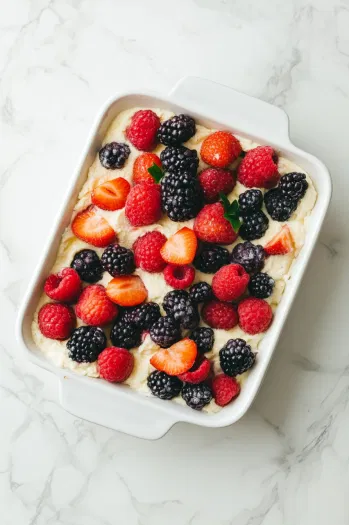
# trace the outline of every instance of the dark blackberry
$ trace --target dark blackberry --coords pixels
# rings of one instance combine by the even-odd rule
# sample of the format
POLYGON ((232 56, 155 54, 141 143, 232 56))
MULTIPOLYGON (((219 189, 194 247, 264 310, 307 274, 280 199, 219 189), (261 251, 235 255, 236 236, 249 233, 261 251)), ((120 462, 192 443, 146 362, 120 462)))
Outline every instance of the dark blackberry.
POLYGON ((183 146, 176 147, 168 146, 161 152, 160 157, 164 170, 170 172, 188 172, 194 174, 196 174, 198 167, 199 162, 198 155, 196 150, 191 150, 183 146))
POLYGON ((217 245, 211 244, 202 244, 199 249, 193 263, 194 267, 204 273, 215 273, 223 266, 229 263, 229 253, 227 249, 217 245))
POLYGON ((201 354, 208 352, 212 350, 214 342, 214 331, 210 328, 200 327, 193 330, 188 337, 196 343, 198 352, 201 354))
POLYGON ((213 296, 212 287, 206 282, 199 282, 190 287, 189 292, 191 300, 196 303, 201 303, 210 300, 213 296))
POLYGON ((269 225, 269 221, 266 215, 261 211, 257 211, 250 215, 244 217, 242 226, 240 227, 239 234, 244 240, 253 240, 261 238, 267 230, 269 225))
POLYGON ((110 244, 104 251, 101 258, 101 263, 104 269, 110 273, 113 277, 121 275, 128 275, 133 273, 135 269, 134 255, 132 250, 128 249, 117 244, 110 244))
POLYGON ((241 243, 237 244, 233 249, 231 255, 231 262, 243 266, 248 273, 255 273, 259 271, 263 268, 265 259, 265 253, 264 248, 260 245, 255 245, 248 241, 241 243))
POLYGON ((262 192, 258 189, 250 189, 239 195, 238 201, 239 203, 239 211, 243 217, 251 214, 261 209, 263 202, 263 196, 262 192))
POLYGON ((280 189, 276 188, 269 191, 265 193, 264 198, 265 205, 268 212, 272 219, 281 222, 287 221, 291 216, 295 210, 297 206, 297 201, 292 200, 285 196, 280 189))
POLYGON ((167 348, 177 342, 181 339, 181 332, 179 327, 176 321, 172 317, 166 316, 158 319, 153 325, 150 330, 150 336, 152 340, 162 348, 167 348))
POLYGON ((308 183, 306 179, 306 175, 304 173, 292 172, 285 175, 281 177, 279 184, 279 188, 283 194, 285 196, 294 201, 299 201, 304 196, 306 192, 308 187, 308 183))
POLYGON ((89 283, 95 283, 101 279, 104 271, 99 258, 96 252, 92 250, 88 249, 84 249, 75 254, 70 266, 76 270, 82 280, 89 283))
POLYGON ((160 371, 154 371, 149 375, 147 380, 147 384, 153 395, 159 398, 164 400, 168 400, 178 396, 181 390, 182 386, 182 382, 175 376, 170 376, 164 372, 160 371))
POLYGON ((258 298, 265 299, 269 297, 272 294, 275 283, 274 279, 269 276, 268 274, 264 273, 258 273, 252 277, 248 285, 248 289, 251 295, 258 298))
POLYGON ((237 338, 239 339, 229 339, 227 342, 219 352, 220 364, 223 371, 226 375, 234 377, 235 376, 241 374, 251 368, 254 364, 256 355, 252 352, 251 347, 247 344, 245 340, 237 338))
POLYGON ((163 301, 163 307, 167 314, 173 318, 183 329, 193 329, 198 325, 200 320, 198 310, 196 304, 193 303, 188 293, 184 290, 173 290, 166 294, 163 301))
POLYGON ((201 410, 205 405, 209 404, 212 399, 212 392, 210 388, 207 384, 203 383, 197 384, 185 383, 182 389, 182 397, 188 406, 193 409, 197 410, 201 410))
POLYGON ((157 137, 159 141, 163 144, 167 146, 177 146, 189 140, 193 136, 195 135, 196 129, 195 122, 193 118, 187 115, 181 114, 173 117, 162 123, 158 131, 157 137))
POLYGON ((107 344, 107 339, 102 329, 98 327, 82 326, 81 327, 74 329, 70 338, 67 343, 68 354, 71 359, 79 363, 86 362, 84 363, 96 361, 99 355, 106 346, 107 344))
POLYGON ((195 174, 186 171, 180 173, 168 172, 161 180, 161 199, 163 211, 167 213, 168 217, 173 221, 180 222, 186 221, 196 217, 203 205, 203 196, 202 189, 195 174))
POLYGON ((104 167, 107 169, 119 169, 123 167, 126 161, 130 154, 130 149, 127 144, 115 142, 111 142, 102 147, 99 153, 99 158, 102 165, 104 167))
POLYGON ((111 341, 114 346, 130 349, 139 346, 141 343, 141 328, 135 323, 131 321, 127 313, 123 313, 125 314, 121 314, 112 327, 110 335, 111 341))
POLYGON ((140 330, 149 330, 157 320, 161 317, 160 308, 158 304, 153 302, 149 302, 139 306, 135 307, 132 318, 134 323, 142 329, 140 330))

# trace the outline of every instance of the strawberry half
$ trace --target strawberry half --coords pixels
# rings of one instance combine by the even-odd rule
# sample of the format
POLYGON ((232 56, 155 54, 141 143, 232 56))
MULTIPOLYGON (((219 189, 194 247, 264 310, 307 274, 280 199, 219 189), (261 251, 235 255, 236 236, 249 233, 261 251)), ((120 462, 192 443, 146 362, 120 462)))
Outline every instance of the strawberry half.
POLYGON ((145 301, 148 295, 147 290, 141 278, 136 275, 129 275, 125 276, 118 276, 111 280, 107 285, 106 292, 110 300, 119 305, 126 307, 139 305, 145 301))
POLYGON ((98 207, 104 210, 113 211, 123 208, 125 205, 128 194, 131 188, 129 182, 125 179, 121 177, 108 181, 96 187, 93 191, 91 197, 93 203, 98 207))
POLYGON ((71 226, 73 232, 76 237, 96 247, 106 247, 116 239, 116 236, 115 232, 108 222, 102 217, 97 214, 93 206, 90 206, 76 215, 71 226))
POLYGON ((294 239, 288 226, 284 225, 281 229, 279 233, 278 233, 268 242, 264 248, 264 251, 269 255, 283 255, 292 252, 294 249, 294 239))
POLYGON ((168 263, 179 265, 183 265, 190 264, 194 259, 197 248, 197 238, 193 230, 187 227, 183 227, 170 237, 161 248, 160 253, 163 259, 168 263))
POLYGON ((197 354, 197 346, 195 342, 187 338, 185 338, 167 349, 163 349, 155 353, 150 360, 151 365, 157 369, 166 373, 169 375, 174 376, 187 372, 194 364, 197 354))

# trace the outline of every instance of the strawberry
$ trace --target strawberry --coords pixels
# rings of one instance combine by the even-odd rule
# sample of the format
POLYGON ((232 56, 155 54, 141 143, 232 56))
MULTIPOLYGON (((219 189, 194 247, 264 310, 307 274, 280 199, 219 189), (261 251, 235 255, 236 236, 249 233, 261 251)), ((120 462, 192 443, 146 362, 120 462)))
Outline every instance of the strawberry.
POLYGON ((240 154, 242 149, 239 141, 231 133, 224 131, 217 131, 206 137, 202 144, 201 151, 201 158, 205 163, 218 168, 224 168, 234 161, 240 154))
POLYGON ((118 178, 108 181, 96 187, 93 191, 91 197, 92 202, 98 207, 104 210, 113 211, 123 208, 125 205, 128 194, 131 188, 129 182, 125 179, 119 176, 118 178))
POLYGON ((115 232, 105 219, 97 214, 93 206, 90 206, 77 214, 74 219, 71 226, 73 232, 76 237, 96 247, 105 247, 117 239, 115 232))
POLYGON ((109 282, 106 288, 107 295, 114 303, 125 307, 138 305, 142 303, 146 300, 148 293, 144 284, 140 277, 136 275, 128 275, 126 276, 120 276, 116 277, 109 282))
POLYGON ((132 116, 130 124, 126 130, 126 134, 127 138, 138 150, 149 151, 156 145, 156 137, 158 129, 160 126, 160 120, 156 113, 151 110, 139 110, 132 116))
POLYGON ((238 231, 233 230, 239 227, 238 215, 228 215, 222 203, 207 204, 199 213, 195 219, 194 224, 194 231, 200 240, 211 243, 224 244, 228 245, 235 241, 238 236, 238 231))
POLYGON ((197 247, 197 238, 193 230, 187 227, 183 227, 170 237, 161 248, 160 253, 163 259, 168 263, 179 265, 183 265, 190 264, 194 259, 197 247))
POLYGON ((152 167, 154 164, 160 168, 162 168, 162 164, 159 157, 153 153, 142 153, 135 161, 133 167, 133 180, 134 184, 138 184, 144 182, 148 182, 153 184, 155 183, 154 179, 150 173, 149 173, 148 169, 152 167))
POLYGON ((281 229, 264 247, 264 251, 269 255, 283 255, 288 253, 294 250, 294 240, 290 230, 288 226, 284 225, 281 229))
POLYGON ((158 185, 150 183, 140 183, 132 188, 127 198, 125 209, 125 214, 131 225, 135 227, 149 225, 157 222, 161 216, 161 199, 160 188, 158 185))
POLYGON ((197 346, 195 342, 187 338, 186 338, 176 343, 167 349, 160 350, 153 355, 150 361, 151 365, 155 367, 156 369, 164 372, 171 376, 176 376, 188 371, 194 364, 197 354, 197 346))

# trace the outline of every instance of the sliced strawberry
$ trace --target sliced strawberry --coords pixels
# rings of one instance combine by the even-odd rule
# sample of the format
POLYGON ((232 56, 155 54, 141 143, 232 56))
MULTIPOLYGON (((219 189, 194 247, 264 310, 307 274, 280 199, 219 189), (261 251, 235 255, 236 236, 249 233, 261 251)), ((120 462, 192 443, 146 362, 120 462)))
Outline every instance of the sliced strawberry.
POLYGON ((197 248, 197 238, 193 230, 187 227, 183 227, 170 237, 162 247, 160 251, 162 258, 168 263, 179 265, 183 265, 190 264, 194 259, 197 248))
POLYGON ((138 305, 142 303, 146 300, 148 293, 144 284, 140 277, 136 275, 128 275, 126 276, 119 276, 114 278, 107 284, 106 291, 108 297, 117 304, 125 307, 138 305))
POLYGON ((108 181, 98 186, 93 190, 91 198, 93 203, 98 207, 104 210, 113 211, 123 208, 125 205, 127 197, 131 187, 128 181, 122 177, 118 177, 118 178, 108 181))
POLYGON ((264 248, 265 252, 269 255, 283 255, 289 253, 294 250, 294 240, 291 232, 288 226, 284 225, 281 229, 267 244, 264 248))
POLYGON ((172 376, 178 375, 188 371, 194 364, 197 354, 197 346, 195 342, 187 338, 185 338, 167 349, 163 349, 155 353, 151 358, 150 362, 156 369, 164 372, 172 376))
POLYGON ((93 206, 90 206, 76 215, 71 226, 73 232, 76 237, 96 247, 105 247, 117 239, 115 232, 106 220, 97 214, 93 206))

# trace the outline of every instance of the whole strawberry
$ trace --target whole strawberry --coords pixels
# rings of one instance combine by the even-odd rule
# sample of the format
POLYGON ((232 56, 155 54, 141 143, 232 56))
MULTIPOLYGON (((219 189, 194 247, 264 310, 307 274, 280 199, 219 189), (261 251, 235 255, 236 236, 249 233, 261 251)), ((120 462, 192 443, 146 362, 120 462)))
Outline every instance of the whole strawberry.
POLYGON ((119 383, 124 381, 131 375, 134 365, 134 358, 132 354, 124 348, 114 347, 108 347, 101 352, 98 357, 99 372, 101 377, 110 382, 115 382, 119 383))
POLYGON ((88 286, 84 289, 79 298, 76 308, 76 314, 85 324, 92 326, 102 326, 111 322, 118 314, 118 307, 109 299, 103 286, 97 284, 88 286))
POLYGON ((81 281, 78 273, 73 268, 64 268, 57 274, 51 274, 47 279, 44 286, 44 290, 47 296, 54 300, 67 303, 75 302, 81 290, 81 281))
POLYGON ((278 158, 276 153, 272 147, 268 146, 260 146, 248 151, 238 167, 238 181, 247 187, 271 188, 278 183, 280 176, 278 172, 278 158))
POLYGON ((38 314, 38 321, 40 332, 47 338, 58 340, 63 340, 68 338, 76 325, 76 318, 73 310, 66 305, 54 303, 49 303, 42 306, 38 314))
POLYGON ((159 220, 161 216, 161 198, 160 189, 158 185, 146 183, 140 183, 133 187, 127 197, 125 209, 125 214, 131 225, 137 227, 153 224, 159 220))
POLYGON ((207 203, 212 203, 218 201, 221 193, 227 194, 231 192, 235 185, 235 179, 233 173, 229 170, 217 168, 207 168, 200 173, 198 177, 199 182, 203 190, 204 198, 207 203))
POLYGON ((228 245, 234 242, 238 236, 238 232, 234 231, 232 224, 225 217, 225 211, 222 203, 207 204, 199 213, 195 219, 194 226, 194 231, 198 239, 209 243, 224 244, 228 245))
POLYGON ((158 129, 160 126, 160 118, 151 110, 139 110, 132 116, 130 124, 126 130, 126 137, 138 150, 149 151, 155 147, 156 143, 156 137, 158 129))
POLYGON ((240 143, 236 138, 236 137, 229 132, 223 131, 217 131, 205 138, 202 144, 201 151, 201 158, 205 163, 218 168, 224 168, 237 159, 241 152, 241 147, 240 143))
POLYGON ((149 172, 148 169, 152 167, 154 164, 160 168, 162 168, 162 164, 160 158, 156 154, 152 153, 143 153, 137 157, 134 163, 133 168, 133 180, 134 184, 138 184, 144 182, 148 182, 155 185, 155 180, 149 172))

